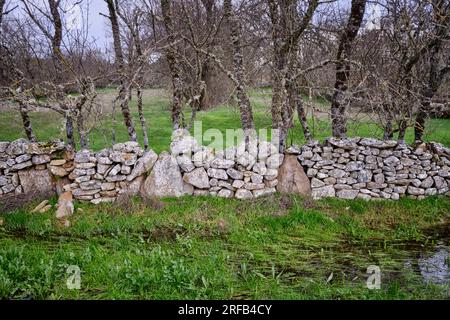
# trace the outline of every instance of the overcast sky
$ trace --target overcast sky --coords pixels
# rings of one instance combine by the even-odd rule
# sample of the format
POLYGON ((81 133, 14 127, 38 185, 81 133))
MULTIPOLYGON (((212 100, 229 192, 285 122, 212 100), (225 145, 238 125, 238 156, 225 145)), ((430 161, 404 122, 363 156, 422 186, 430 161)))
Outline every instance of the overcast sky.
MULTIPOLYGON (((102 13, 107 14, 108 11, 107 6, 104 0, 85 0, 81 1, 77 0, 66 0, 62 2, 65 4, 66 13, 64 15, 66 19, 66 25, 70 28, 82 28, 83 24, 83 19, 87 19, 89 28, 88 32, 90 40, 95 40, 98 48, 105 48, 110 46, 112 40, 111 39, 107 18, 99 14, 102 13), (74 5, 77 3, 81 3, 82 4, 74 5)), ((366 17, 367 21, 366 28, 372 28, 377 26, 378 18, 380 14, 378 7, 369 4, 366 10, 366 17)), ((13 13, 16 15, 24 14, 24 10, 21 6, 19 0, 9 0, 7 7, 13 7, 19 4, 19 8, 13 13)), ((350 0, 340 0, 335 3, 337 6, 346 8, 350 6, 350 0)), ((45 0, 33 0, 34 2, 44 6, 47 1, 45 0)))

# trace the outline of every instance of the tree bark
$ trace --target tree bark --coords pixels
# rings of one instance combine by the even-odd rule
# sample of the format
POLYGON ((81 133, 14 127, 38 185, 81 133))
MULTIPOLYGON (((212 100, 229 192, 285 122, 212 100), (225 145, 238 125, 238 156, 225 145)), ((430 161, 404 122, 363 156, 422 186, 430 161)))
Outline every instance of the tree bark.
POLYGON ((178 60, 175 46, 177 40, 175 36, 171 12, 172 0, 161 0, 161 10, 164 22, 165 29, 168 38, 169 44, 166 50, 166 57, 171 75, 172 85, 172 103, 171 112, 173 131, 183 127, 182 120, 182 109, 183 87, 183 81, 181 77, 181 68, 178 60))
POLYGON ((104 0, 107 2, 113 37, 115 57, 116 68, 119 74, 120 80, 120 84, 119 95, 120 105, 122 113, 124 119, 124 123, 126 127, 131 141, 137 141, 137 136, 134 125, 129 106, 128 95, 126 91, 128 86, 126 82, 126 73, 121 41, 120 36, 120 31, 116 9, 115 5, 113 0, 104 0))
POLYGON ((33 130, 28 112, 28 111, 26 108, 26 106, 20 105, 19 107, 25 133, 27 137, 30 142, 36 142, 36 137, 33 131, 33 130))
POLYGON ((345 98, 345 94, 348 89, 348 82, 350 74, 351 64, 347 61, 350 57, 351 53, 352 44, 356 37, 362 23, 366 4, 366 0, 352 0, 351 11, 347 24, 341 36, 337 55, 335 88, 332 100, 331 110, 332 130, 333 137, 341 138, 346 136, 347 127, 346 126, 346 117, 345 115, 346 107, 344 103, 345 98))
POLYGON ((241 123, 243 130, 247 133, 254 128, 253 114, 250 102, 246 90, 245 70, 242 51, 241 40, 241 27, 240 22, 236 18, 232 7, 231 0, 224 0, 224 13, 230 29, 230 38, 233 50, 233 63, 234 75, 238 84, 236 87, 236 94, 241 116, 241 123))

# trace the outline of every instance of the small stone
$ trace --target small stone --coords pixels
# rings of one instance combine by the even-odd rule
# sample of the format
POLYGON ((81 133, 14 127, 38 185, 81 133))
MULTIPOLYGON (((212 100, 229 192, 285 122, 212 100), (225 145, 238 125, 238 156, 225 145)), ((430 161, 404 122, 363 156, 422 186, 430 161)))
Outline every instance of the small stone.
POLYGON ((176 156, 177 162, 183 172, 190 172, 194 170, 196 168, 192 161, 190 156, 186 155, 182 155, 182 156, 176 156))
POLYGON ((311 187, 314 188, 319 188, 325 186, 325 183, 320 180, 316 178, 313 178, 311 181, 311 187))
POLYGON ((240 171, 236 170, 232 168, 228 168, 226 172, 232 179, 238 180, 242 180, 244 176, 244 174, 240 171))
POLYGON ((222 169, 219 169, 209 168, 207 172, 208 176, 214 178, 218 179, 219 180, 226 180, 228 179, 228 175, 226 171, 222 169))
POLYGON ((38 212, 49 204, 49 201, 47 200, 45 200, 43 201, 32 210, 31 213, 36 213, 38 212))
POLYGON ((359 192, 358 190, 341 190, 336 193, 336 194, 338 198, 351 200, 356 198, 359 192))
POLYGON ((235 197, 238 199, 245 200, 254 198, 253 197, 253 193, 251 191, 244 189, 238 189, 235 194, 235 197))
POLYGON ((233 188, 240 189, 244 187, 245 183, 243 180, 235 180, 232 185, 233 188))
POLYGON ((253 194, 255 198, 263 197, 266 196, 271 195, 277 192, 275 188, 267 188, 265 189, 257 190, 253 191, 253 194))
POLYGON ((61 166, 65 164, 66 164, 67 161, 63 159, 59 159, 61 160, 52 160, 50 163, 51 166, 61 166))
POLYGON ((15 161, 17 164, 25 162, 30 160, 31 158, 31 156, 27 154, 26 154, 19 156, 15 158, 15 161))
MULTIPOLYGON (((185 182, 190 184, 197 188, 202 189, 206 189, 210 187, 210 185, 208 175, 204 168, 197 168, 191 172, 185 173, 183 179, 185 182)), ((211 170, 213 169, 208 169, 211 170)))
POLYGON ((313 188, 312 191, 312 195, 313 199, 318 199, 328 197, 335 197, 336 192, 333 186, 325 186, 323 187, 317 188, 313 188))
POLYGON ((71 192, 64 192, 59 196, 56 214, 56 217, 60 219, 61 218, 65 218, 65 217, 73 215, 74 212, 73 197, 71 192))
POLYGON ((425 194, 425 190, 423 189, 418 188, 413 186, 408 186, 408 190, 407 188, 408 194, 413 195, 423 195, 425 194))
POLYGON ((217 195, 220 197, 225 198, 232 198, 234 194, 233 191, 227 189, 223 189, 219 191, 217 195))
POLYGON ((55 176, 60 177, 64 177, 68 175, 69 175, 69 171, 68 173, 63 167, 57 166, 49 166, 50 172, 55 176))
POLYGON ((258 184, 259 184, 263 183, 263 179, 264 179, 262 175, 256 174, 252 174, 251 179, 252 182, 258 184))

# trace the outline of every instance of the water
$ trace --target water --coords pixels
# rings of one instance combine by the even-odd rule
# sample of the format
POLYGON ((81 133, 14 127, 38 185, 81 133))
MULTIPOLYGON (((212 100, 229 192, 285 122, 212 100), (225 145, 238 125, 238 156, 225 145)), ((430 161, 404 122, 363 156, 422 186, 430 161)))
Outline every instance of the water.
POLYGON ((450 285, 450 258, 449 247, 443 243, 439 243, 432 252, 421 252, 418 260, 418 264, 420 272, 424 282, 428 284, 450 285))

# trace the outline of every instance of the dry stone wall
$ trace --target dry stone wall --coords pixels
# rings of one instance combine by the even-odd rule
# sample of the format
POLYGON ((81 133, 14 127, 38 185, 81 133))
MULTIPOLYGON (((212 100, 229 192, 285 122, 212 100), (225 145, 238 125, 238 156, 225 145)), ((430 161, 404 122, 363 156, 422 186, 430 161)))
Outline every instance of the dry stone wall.
POLYGON ((73 152, 60 141, 45 143, 30 143, 22 139, 12 142, 0 142, 0 198, 23 193, 40 192, 56 192, 62 195, 61 202, 69 202, 73 199, 95 203, 112 202, 121 194, 140 195, 147 197, 176 197, 184 195, 207 195, 227 198, 250 199, 272 194, 276 192, 310 195, 314 198, 335 197, 346 199, 389 199, 396 200, 403 196, 407 196, 419 199, 436 194, 450 195, 450 149, 436 143, 423 144, 414 148, 398 144, 394 141, 381 141, 365 138, 338 139, 330 138, 323 143, 313 142, 300 147, 292 146, 283 154, 278 153, 277 148, 268 142, 252 139, 246 144, 215 153, 207 147, 198 145, 195 139, 185 131, 179 130, 174 133, 169 152, 163 152, 159 156, 151 150, 146 152, 135 142, 122 143, 95 153, 88 150, 73 152))
POLYGON ((66 150, 63 141, 55 141, 47 143, 31 143, 24 139, 20 139, 13 142, 0 142, 0 197, 12 196, 23 193, 42 192, 51 192, 56 189, 58 182, 54 177, 67 176, 73 168, 72 162, 63 159, 71 153, 66 150))
POLYGON ((421 144, 415 148, 400 144, 395 141, 383 141, 367 138, 354 138, 342 139, 328 138, 323 145, 315 142, 299 147, 293 146, 286 151, 291 154, 298 155, 298 159, 304 168, 311 182, 312 198, 335 197, 346 199, 375 199, 379 198, 397 200, 403 196, 422 199, 428 196, 439 194, 449 194, 450 180, 450 149, 438 143, 421 144))

